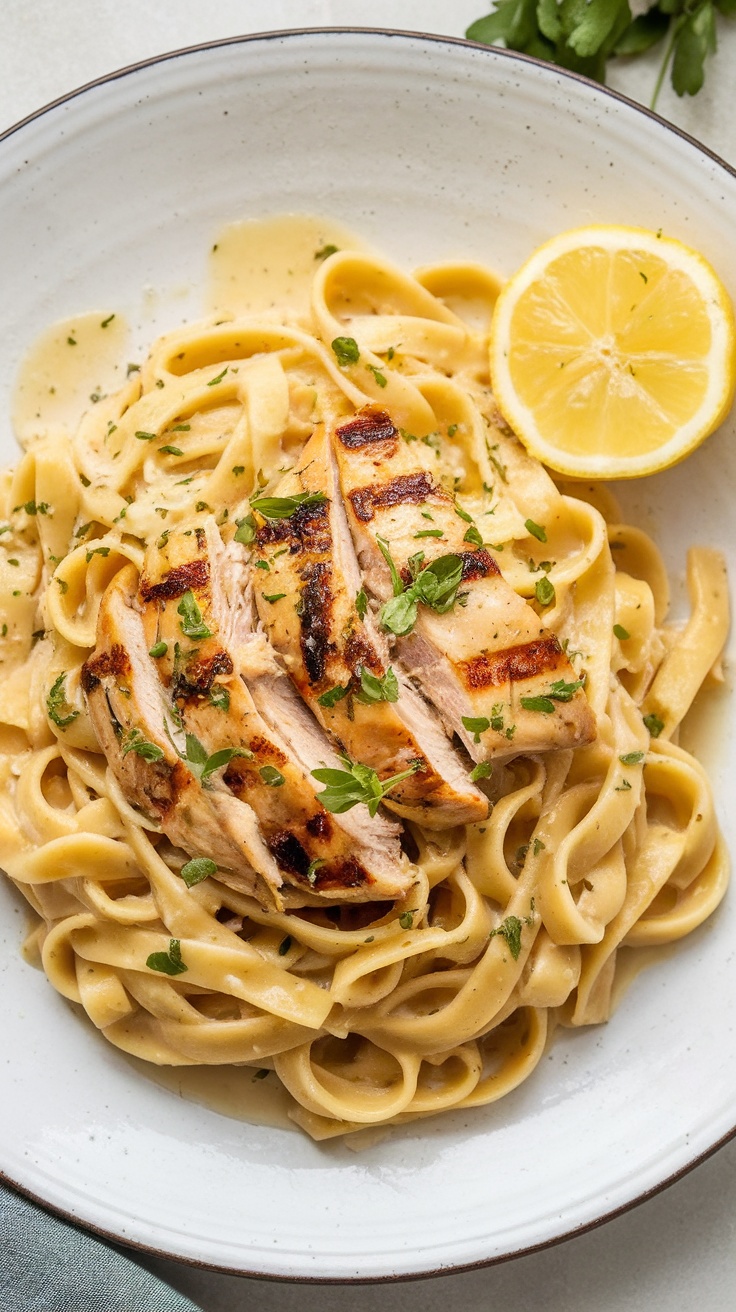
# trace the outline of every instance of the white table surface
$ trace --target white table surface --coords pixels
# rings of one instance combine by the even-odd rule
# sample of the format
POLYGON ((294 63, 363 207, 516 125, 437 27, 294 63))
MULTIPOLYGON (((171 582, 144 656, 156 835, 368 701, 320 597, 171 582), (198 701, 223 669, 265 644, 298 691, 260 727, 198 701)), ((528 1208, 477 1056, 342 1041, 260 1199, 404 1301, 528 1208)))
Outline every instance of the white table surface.
MULTIPOLYGON (((736 1145, 734 1141, 671 1188, 603 1227, 552 1248, 487 1269, 432 1280, 372 1286, 311 1286, 250 1280, 191 1269, 175 1262, 150 1259, 147 1264, 194 1300, 206 1312, 332 1312, 349 1308, 351 1312, 478 1312, 501 1305, 522 1312, 680 1312, 732 1312, 736 1304, 736 1145)), ((244 33, 307 26, 385 26, 462 36, 467 25, 491 7, 483 0, 218 0, 207 5, 197 0, 57 0, 2 0, 2 41, 0 45, 0 131, 69 90, 127 64, 180 47, 244 33)), ((709 65, 705 89, 695 98, 678 99, 668 86, 661 95, 657 110, 736 167, 736 116, 732 105, 736 81, 736 20, 723 24, 719 52, 709 65)), ((656 54, 614 70, 611 84, 631 98, 648 103, 660 55, 656 54)))

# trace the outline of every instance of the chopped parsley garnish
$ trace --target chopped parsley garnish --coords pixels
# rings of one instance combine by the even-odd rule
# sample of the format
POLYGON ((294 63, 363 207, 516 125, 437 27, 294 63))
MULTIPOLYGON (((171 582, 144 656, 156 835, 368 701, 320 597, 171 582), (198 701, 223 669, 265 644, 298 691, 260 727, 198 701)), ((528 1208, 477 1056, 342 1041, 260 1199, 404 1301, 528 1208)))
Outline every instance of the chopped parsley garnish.
POLYGON ((384 388, 387 386, 387 381, 386 377, 377 366, 368 363, 365 368, 373 374, 375 380, 379 387, 384 388))
POLYGON ((440 529, 427 529, 418 531, 413 535, 415 539, 430 538, 442 538, 444 535, 444 531, 440 529))
POLYGON ((624 641, 629 639, 631 635, 623 626, 617 623, 613 627, 614 636, 620 641, 624 641))
POLYGON ((61 594, 64 595, 68 592, 68 582, 60 577, 56 577, 56 583, 58 584, 61 594))
POLYGON ((456 500, 454 503, 454 508, 455 512, 461 519, 469 524, 473 524, 473 517, 465 510, 461 507, 456 500))
POLYGON ((101 321, 100 327, 104 329, 110 324, 115 317, 115 313, 111 313, 105 320, 101 321))
POLYGON ((215 683, 211 687, 208 694, 210 703, 217 709, 221 710, 226 713, 229 711, 230 703, 230 694, 227 688, 220 684, 215 683))
POLYGON ((476 525, 472 524, 465 532, 463 540, 478 548, 482 548, 483 544, 483 540, 480 532, 476 525))
POLYGON ((159 641, 152 646, 148 654, 152 657, 156 659, 166 655, 168 648, 167 642, 163 641, 159 641))
POLYGON ((365 666, 361 666, 360 675, 360 690, 355 693, 355 699, 364 704, 371 704, 379 702, 397 703, 399 696, 399 687, 397 678, 392 668, 388 668, 383 676, 378 677, 372 674, 365 666))
POLYGON ((636 751, 619 756, 620 762, 626 766, 632 766, 641 763, 645 757, 645 752, 641 751, 636 751))
POLYGON ((359 762, 354 762, 347 757, 340 757, 346 769, 322 768, 311 772, 314 778, 326 785, 325 789, 316 795, 327 811, 337 814, 343 813, 357 804, 366 804, 371 817, 375 816, 382 799, 395 786, 422 768, 423 762, 415 760, 409 768, 381 782, 375 770, 359 762))
POLYGON ((532 914, 522 919, 514 915, 507 916, 501 924, 491 931, 489 937, 501 936, 505 940, 514 961, 518 960, 521 950, 521 938, 524 925, 532 925, 534 918, 534 904, 532 900, 532 914))
POLYGON ((462 723, 466 730, 474 735, 474 741, 476 744, 480 742, 480 734, 491 728, 491 722, 489 718, 485 717, 471 717, 461 716, 462 723))
POLYGON ((409 633, 416 623, 419 601, 439 614, 445 614, 454 606, 462 576, 462 560, 458 555, 450 554, 440 557, 422 568, 423 553, 418 553, 410 558, 408 563, 413 582, 405 586, 391 555, 388 543, 378 536, 377 542, 391 573, 394 596, 381 607, 380 622, 383 627, 399 636, 409 633))
POLYGON ((541 526, 530 519, 525 520, 525 527, 528 533, 542 543, 547 543, 547 535, 545 527, 541 526))
POLYGON ((279 944, 278 953, 281 957, 287 955, 292 945, 292 938, 290 935, 286 935, 279 944))
POLYGON ((47 696, 46 703, 48 717, 60 728, 64 728, 71 724, 80 715, 79 711, 71 707, 66 698, 65 686, 66 672, 62 672, 56 679, 47 696))
POLYGON ((157 434, 147 431, 139 430, 135 432, 135 438, 142 441, 150 442, 156 439, 157 434))
POLYGON ((183 867, 180 872, 182 878, 188 888, 192 888, 217 872, 217 864, 209 858, 203 857, 190 859, 183 867))
POLYGON ((408 910, 399 915, 399 924, 401 928, 407 930, 413 928, 413 911, 408 910))
POLYGON ((110 552, 110 547, 108 546, 96 547, 98 548, 89 549, 86 553, 86 562, 89 563, 94 555, 99 555, 104 558, 108 556, 110 552))
POLYGON ((191 639, 205 639, 211 637, 212 633, 204 622, 200 608, 191 590, 187 590, 182 597, 176 612, 181 616, 180 627, 183 634, 191 639))
POLYGON ((179 448, 169 444, 159 447, 159 452, 172 455, 173 456, 183 456, 184 452, 179 448))
POLYGON ((150 969, 171 976, 175 976, 187 971, 188 967, 182 961, 180 939, 170 939, 168 952, 158 952, 150 954, 146 961, 146 966, 150 969))
POLYGON ((470 774, 470 778, 472 782, 478 782, 480 779, 490 777, 492 773, 492 766, 491 762, 485 761, 476 764, 470 774))
POLYGON ((548 577, 545 575, 536 582, 535 589, 535 595, 537 600, 541 605, 546 607, 553 604, 556 599, 556 592, 554 586, 548 577))
POLYGON ((306 874, 307 879, 310 885, 315 885, 316 881, 317 872, 319 868, 326 864, 326 860, 319 858, 314 858, 309 864, 306 874))
POLYGON ((274 604, 278 601, 286 597, 287 593, 277 593, 275 594, 262 594, 264 600, 270 603, 270 604, 274 604))
POLYGON ((355 608, 361 620, 364 619, 367 611, 367 596, 364 588, 361 588, 355 598, 355 608))
POLYGON ((337 252, 339 248, 331 242, 314 252, 314 261, 322 261, 326 259, 337 252))
POLYGON ((217 376, 212 379, 208 381, 207 386, 210 387, 220 383, 228 372, 228 367, 226 366, 217 376))
POLYGON ((358 362, 360 358, 360 351, 357 343, 354 338, 350 337, 339 336, 332 341, 331 346, 339 366, 344 367, 358 362))
POLYGON ((651 738, 658 738, 666 726, 659 716, 654 713, 650 713, 643 717, 643 722, 650 734, 651 738))
POLYGON ((521 696, 520 703, 523 709, 546 714, 552 714, 555 710, 554 702, 547 696, 521 696))
POLYGON ((245 466, 241 465, 233 466, 231 471, 233 475, 238 476, 242 475, 245 471, 245 466))
POLYGON ((632 787, 631 783, 626 779, 624 778, 619 786, 615 787, 614 791, 630 791, 632 787))
POLYGON ((328 499, 322 491, 297 493, 287 497, 256 497, 251 499, 251 507, 256 510, 265 518, 271 520, 279 520, 289 518, 301 507, 321 504, 328 499))
POLYGON ((37 503, 32 499, 20 506, 15 508, 15 511, 23 509, 27 515, 34 516, 38 514, 42 515, 46 515, 50 508, 49 503, 43 502, 37 503))
POLYGON ((261 778, 266 785, 273 787, 281 787, 285 782, 285 777, 279 770, 272 766, 268 765, 259 768, 259 773, 261 778))

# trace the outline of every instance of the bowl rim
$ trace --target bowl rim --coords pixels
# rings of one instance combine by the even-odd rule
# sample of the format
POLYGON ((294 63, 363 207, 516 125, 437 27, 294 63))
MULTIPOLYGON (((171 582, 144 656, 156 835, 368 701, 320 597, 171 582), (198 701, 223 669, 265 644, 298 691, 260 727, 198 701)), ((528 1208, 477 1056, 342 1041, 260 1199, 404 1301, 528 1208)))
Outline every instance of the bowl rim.
MULTIPOLYGON (((484 51, 486 55, 537 67, 590 88, 598 94, 622 104, 649 119, 695 149, 736 179, 736 167, 682 128, 627 95, 572 70, 565 69, 534 56, 469 39, 411 29, 346 25, 311 25, 235 35, 175 48, 125 65, 90 80, 49 101, 0 132, 0 145, 36 120, 93 90, 143 70, 184 57, 223 48, 286 38, 355 36, 396 38, 484 51)), ((215 1263, 179 1254, 129 1238, 78 1217, 57 1204, 51 1204, 0 1168, 0 1181, 32 1203, 78 1229, 123 1248, 157 1258, 178 1262, 190 1268, 286 1284, 346 1286, 413 1282, 485 1269, 561 1245, 569 1240, 595 1230, 650 1200, 689 1174, 736 1137, 736 1125, 683 1166, 628 1201, 551 1238, 492 1257, 415 1272, 386 1275, 341 1277, 320 1275, 286 1275, 215 1263)))

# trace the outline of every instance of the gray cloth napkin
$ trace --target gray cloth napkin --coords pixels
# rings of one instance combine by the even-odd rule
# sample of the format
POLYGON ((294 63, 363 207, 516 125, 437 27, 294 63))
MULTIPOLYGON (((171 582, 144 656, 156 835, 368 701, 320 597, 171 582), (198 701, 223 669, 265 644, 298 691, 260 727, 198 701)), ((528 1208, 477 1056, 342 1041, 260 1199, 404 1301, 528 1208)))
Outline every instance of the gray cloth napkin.
POLYGON ((101 1240, 52 1215, 0 1184, 0 1312, 201 1312, 192 1302, 137 1264, 132 1258, 101 1240))

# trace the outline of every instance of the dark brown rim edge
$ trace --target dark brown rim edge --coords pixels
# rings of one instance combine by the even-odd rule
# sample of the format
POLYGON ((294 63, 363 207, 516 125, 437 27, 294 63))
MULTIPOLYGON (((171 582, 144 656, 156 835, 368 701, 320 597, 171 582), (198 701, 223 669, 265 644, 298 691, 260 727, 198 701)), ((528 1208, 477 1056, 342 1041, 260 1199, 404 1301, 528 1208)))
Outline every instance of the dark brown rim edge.
MULTIPOLYGON (((80 1229, 90 1232, 117 1246, 150 1256, 175 1261, 196 1269, 275 1282, 315 1285, 362 1285, 412 1282, 484 1269, 552 1248, 596 1229, 650 1200, 687 1175, 736 1137, 736 1125, 712 1145, 662 1181, 623 1204, 600 1216, 544 1241, 490 1258, 423 1271, 393 1275, 338 1277, 333 1276, 283 1275, 210 1263, 133 1241, 77 1217, 58 1206, 50 1204, 0 1169, 0 1180, 39 1206, 80 1229)), ((516 62, 540 67, 562 79, 568 79, 587 86, 645 116, 684 141, 736 179, 736 169, 698 140, 645 106, 620 93, 584 77, 531 56, 461 38, 417 31, 367 27, 335 26, 285 29, 229 37, 180 48, 130 64, 88 82, 41 107, 0 133, 1 143, 32 122, 89 91, 120 79, 138 71, 185 56, 225 47, 258 41, 317 35, 365 35, 428 41, 438 45, 467 47, 516 62)))

